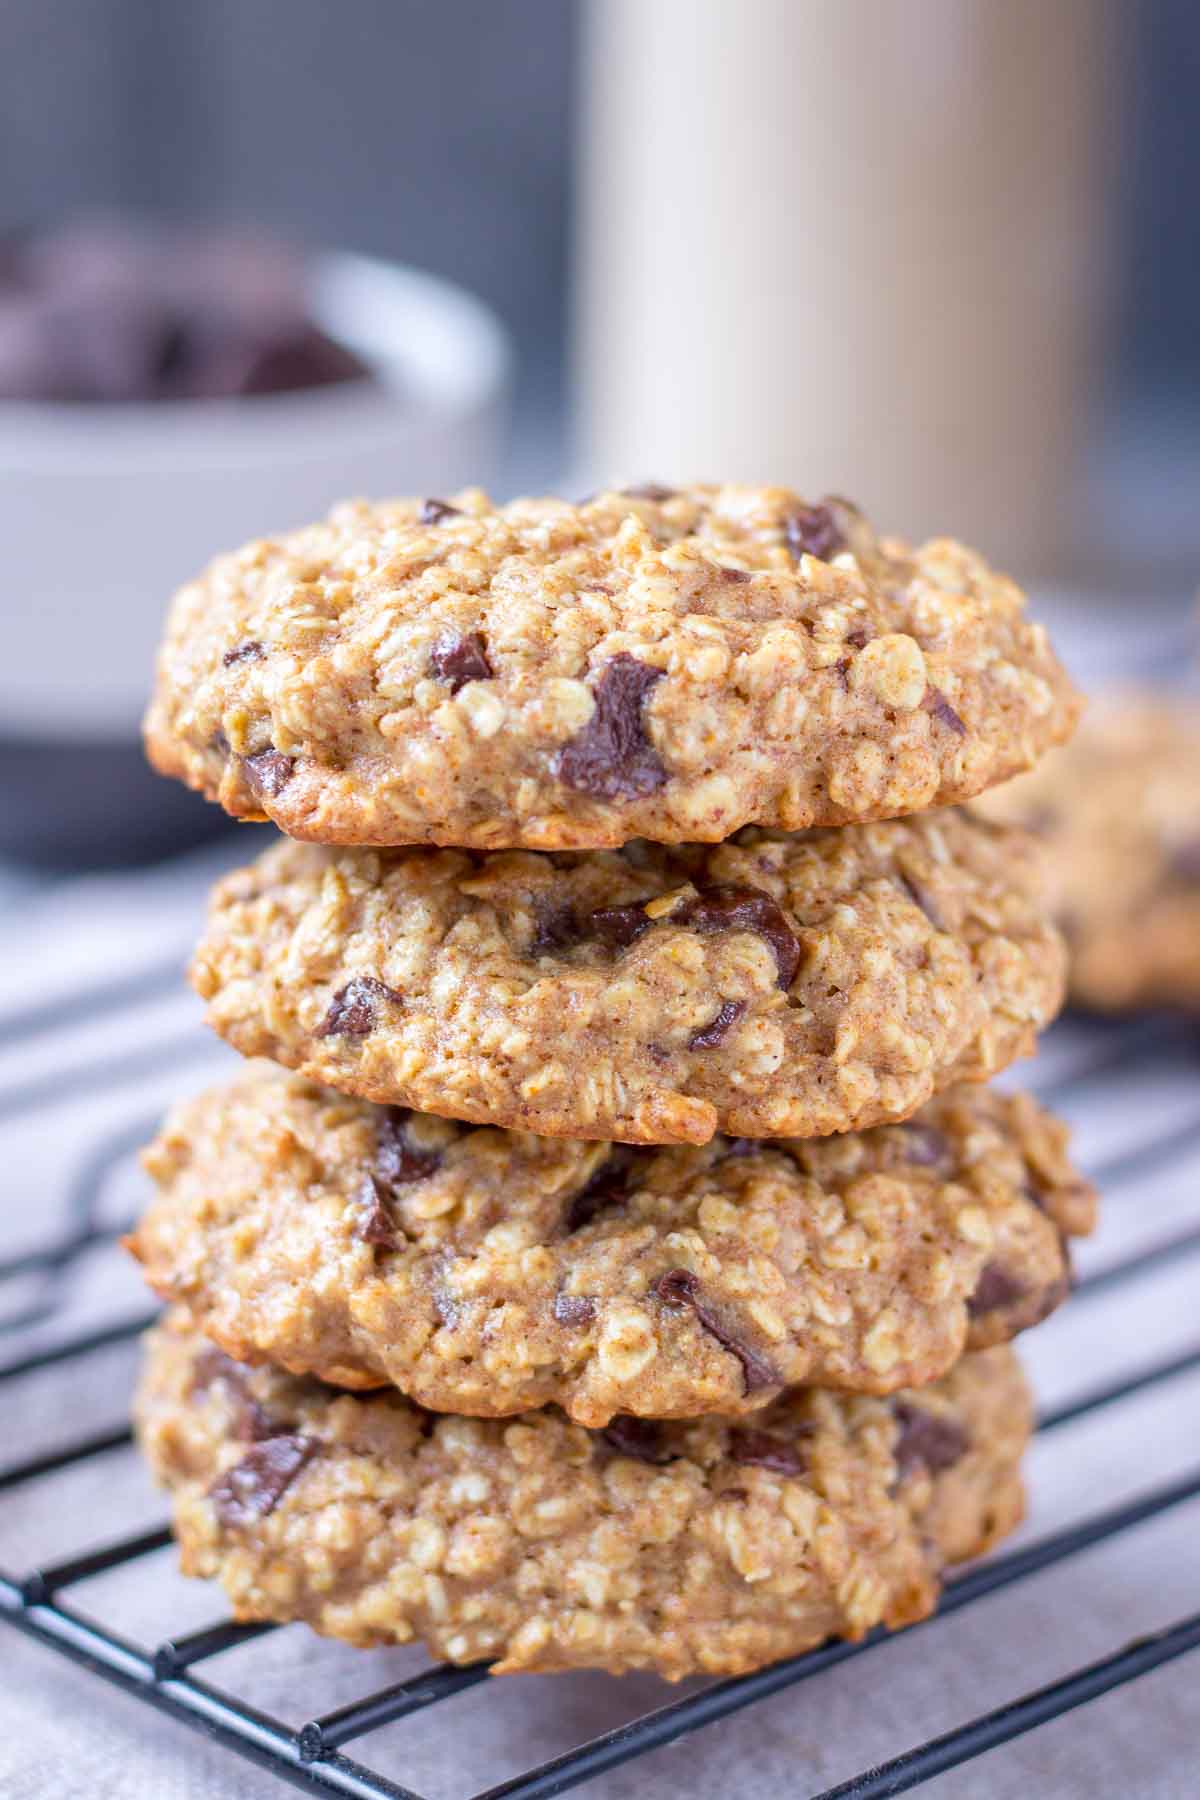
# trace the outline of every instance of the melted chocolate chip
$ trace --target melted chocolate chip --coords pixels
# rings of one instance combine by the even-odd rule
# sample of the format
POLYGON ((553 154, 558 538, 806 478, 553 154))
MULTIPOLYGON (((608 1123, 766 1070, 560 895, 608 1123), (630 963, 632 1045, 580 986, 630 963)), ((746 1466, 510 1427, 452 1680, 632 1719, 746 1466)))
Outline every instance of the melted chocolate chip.
POLYGON ((553 1311, 556 1321, 565 1325, 578 1326, 591 1322, 596 1314, 596 1303, 591 1297, 571 1295, 560 1292, 555 1297, 553 1311))
POLYGON ((775 956, 779 986, 786 992, 790 987, 798 969, 801 955, 800 945, 777 902, 765 891, 753 887, 729 885, 704 889, 670 914, 670 922, 704 934, 725 930, 744 930, 756 932, 768 942, 775 956))
POLYGON ((846 634, 844 641, 856 649, 863 649, 869 640, 869 633, 864 629, 860 628, 851 631, 846 634))
POLYGON ((236 1404, 234 1429, 239 1438, 247 1442, 257 1442, 279 1435, 284 1428, 270 1417, 250 1390, 247 1370, 214 1346, 207 1346, 194 1360, 190 1393, 194 1396, 204 1395, 217 1381, 223 1384, 236 1404))
POLYGON ((627 948, 637 941, 654 923, 645 913, 645 901, 630 904, 596 909, 591 912, 588 919, 588 934, 597 939, 606 947, 614 951, 627 948))
POLYGON ((967 1302, 968 1313, 974 1318, 1010 1305, 1024 1296, 1027 1291, 1026 1286, 999 1262, 989 1261, 983 1268, 975 1290, 967 1302))
POLYGON ((664 785, 669 775, 646 733, 643 717, 644 702, 665 671, 647 666, 624 652, 607 663, 593 690, 595 709, 590 721, 562 748, 557 757, 557 774, 571 788, 605 800, 648 795, 664 785))
POLYGON ((494 670, 488 657, 485 640, 479 632, 462 634, 449 630, 442 633, 435 642, 430 653, 430 670, 434 678, 449 685, 453 694, 457 693, 467 683, 494 678, 494 670))
POLYGON ((805 1460, 795 1445, 762 1431, 736 1429, 730 1433, 729 1452, 733 1461, 742 1464, 760 1466, 784 1475, 798 1475, 805 1468, 805 1460))
POLYGON ((439 1168, 442 1160, 440 1150, 415 1147, 407 1136, 408 1110, 398 1107, 389 1107, 379 1118, 376 1129, 377 1142, 375 1171, 380 1181, 393 1190, 427 1178, 439 1168))
POLYGON ((640 499, 653 502, 665 502, 671 498, 676 490, 658 483, 647 482, 625 488, 620 491, 624 497, 640 499))
POLYGON ((217 1349, 215 1345, 207 1344, 193 1359, 190 1393, 194 1396, 204 1395, 216 1381, 230 1381, 241 1377, 242 1372, 237 1364, 225 1353, 217 1349))
POLYGON ((266 655, 264 646, 260 640, 248 640, 224 653, 222 660, 223 666, 230 667, 246 661, 262 659, 266 655))
POLYGON ((672 1308, 690 1307, 700 1325, 742 1363, 744 1391, 748 1393, 780 1384, 780 1376, 771 1364, 730 1330, 701 1296, 699 1280, 690 1270, 675 1267, 658 1277, 651 1287, 651 1293, 672 1308))
POLYGON ((267 1438, 214 1483, 208 1491, 219 1521, 228 1528, 242 1527, 270 1514, 278 1504, 287 1489, 317 1448, 316 1441, 298 1433, 267 1438))
POLYGON ((257 794, 278 797, 291 779, 294 769, 295 759, 272 748, 268 748, 243 759, 243 767, 250 785, 257 794))
POLYGON ((902 1153, 905 1161, 917 1166, 947 1171, 954 1161, 950 1142, 946 1135, 933 1126, 907 1121, 896 1128, 902 1135, 902 1153))
POLYGON ((590 1222, 603 1210, 623 1204, 627 1198, 638 1154, 633 1146, 615 1145, 584 1186, 569 1202, 564 1221, 567 1233, 575 1232, 590 1222))
POLYGON ((359 1215, 354 1234, 364 1242, 380 1250, 392 1251, 397 1247, 397 1230, 380 1183, 373 1175, 367 1174, 363 1179, 356 1202, 359 1209, 359 1215))
POLYGON ((899 1430, 892 1452, 901 1480, 920 1466, 932 1474, 951 1467, 966 1453, 969 1441, 959 1422, 904 1401, 896 1401, 892 1408, 899 1430))
POLYGON ((694 1031, 688 1040, 688 1049, 695 1050, 716 1047, 722 1042, 730 1029, 746 1011, 746 1001, 726 1001, 708 1025, 694 1031))
POLYGON ((315 1034, 319 1037, 342 1035, 358 1037, 367 1035, 376 1025, 376 1005, 381 1002, 402 1003, 403 996, 373 976, 355 976, 333 996, 325 1018, 315 1034))
POLYGON ((1174 880, 1187 885, 1200 884, 1200 838, 1176 846, 1171 853, 1168 865, 1168 873, 1174 880))
POLYGON ((946 918, 936 898, 928 887, 918 879, 902 871, 898 877, 899 884, 923 913, 936 930, 943 931, 947 929, 946 918))
POLYGON ((603 1440, 619 1454, 653 1465, 662 1465, 674 1459, 662 1446, 659 1426, 656 1421, 625 1415, 616 1415, 601 1433, 603 1440))
POLYGON ((721 565, 714 570, 714 574, 724 583, 732 585, 740 585, 748 583, 752 580, 752 572, 740 568, 721 565))
POLYGON ((797 506, 784 517, 783 526, 787 545, 797 562, 804 553, 826 562, 844 546, 844 539, 833 510, 828 504, 820 503, 811 507, 797 506))
POLYGON ((430 496, 423 501, 418 517, 421 524, 434 525, 441 523, 448 517, 460 515, 463 510, 442 499, 430 496))
POLYGON ((931 685, 927 689, 921 704, 926 711, 957 735, 965 737, 967 729, 963 721, 941 690, 931 685))
POLYGON ((533 901, 534 930, 529 949, 531 955, 537 957, 563 951, 579 942, 580 934, 573 907, 566 903, 556 903, 543 896, 536 896, 533 901))

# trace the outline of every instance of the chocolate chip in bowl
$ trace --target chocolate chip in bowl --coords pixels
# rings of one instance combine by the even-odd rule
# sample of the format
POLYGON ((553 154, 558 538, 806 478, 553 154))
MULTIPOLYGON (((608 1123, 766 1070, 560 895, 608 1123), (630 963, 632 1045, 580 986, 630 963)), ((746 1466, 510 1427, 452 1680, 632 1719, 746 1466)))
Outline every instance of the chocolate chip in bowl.
MULTIPOLYGON (((165 598, 221 544, 284 529, 327 511, 344 494, 389 492, 400 482, 433 494, 452 491, 493 464, 506 404, 509 354, 499 323, 473 297, 418 271, 339 253, 298 254, 251 233, 205 232, 105 219, 24 236, 0 246, 0 523, 8 559, 5 654, 0 663, 0 780, 10 801, 0 814, 0 855, 60 867, 115 865, 157 857, 213 834, 213 820, 146 772, 138 742, 152 647, 165 598)), ((251 743, 245 784, 270 796, 285 783, 287 749, 251 743)), ((259 632, 229 646, 229 669, 267 671, 270 647, 259 632)))
POLYGON ((98 217, 12 241, 0 265, 0 400, 104 405, 283 393, 372 378, 370 364, 311 317, 306 260, 294 251, 251 234, 186 228, 98 217))

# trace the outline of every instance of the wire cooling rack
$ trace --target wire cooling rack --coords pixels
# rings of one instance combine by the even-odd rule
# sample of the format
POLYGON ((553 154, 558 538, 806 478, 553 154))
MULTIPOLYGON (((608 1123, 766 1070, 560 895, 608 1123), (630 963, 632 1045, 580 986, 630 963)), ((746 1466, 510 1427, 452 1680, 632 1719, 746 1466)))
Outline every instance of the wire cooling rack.
MULTIPOLYGON (((121 1569, 136 1570, 171 1541, 164 1524, 120 1532, 32 1568, 0 1569, 0 1619, 104 1680, 188 1725, 294 1786, 332 1794, 420 1800, 413 1790, 347 1754, 345 1747, 385 1726, 392 1750, 406 1721, 484 1682, 487 1667, 432 1667, 304 1720, 285 1722, 198 1673, 215 1658, 278 1629, 223 1619, 150 1642, 133 1642, 105 1620, 103 1608, 73 1603, 81 1584, 121 1569)), ((135 1337, 153 1317, 146 1308, 82 1329, 53 1330, 81 1262, 115 1245, 123 1222, 106 1217, 101 1201, 111 1173, 149 1133, 148 1115, 94 1131, 76 1165, 54 1236, 0 1262, 0 1347, 0 1393, 45 1374, 70 1384, 89 1357, 135 1337)), ((1183 1022, 1153 1019, 1115 1027, 1074 1028, 1066 1053, 1039 1061, 1041 1092, 1069 1115, 1099 1088, 1119 1094, 1153 1056, 1184 1076, 1175 1100, 1138 1143, 1118 1142, 1091 1169, 1110 1207, 1135 1205, 1145 1183, 1184 1166, 1200 1147, 1200 1039, 1183 1022)), ((1190 1612, 1131 1642, 1118 1642, 1095 1660, 825 1790, 820 1800, 898 1795, 1027 1733, 1200 1647, 1200 1612, 1190 1612)), ((474 1800, 532 1800, 564 1791, 843 1663, 871 1655, 887 1635, 877 1631, 858 1643, 835 1642, 745 1678, 719 1681, 599 1735, 476 1794, 474 1800)), ((978 1565, 949 1583, 936 1617, 911 1630, 935 1634, 951 1616, 1200 1499, 1199 1465, 978 1565)), ((67 1084, 70 1092, 135 1090, 170 1055, 185 1060, 201 1041, 194 1027, 163 1045, 88 1058, 0 1090, 0 1120, 19 1121, 67 1084)), ((1076 1287, 1075 1306, 1194 1257, 1200 1273, 1200 1194, 1193 1187, 1187 1208, 1134 1248, 1091 1269, 1076 1287)), ((0 1021, 0 1040, 20 1039, 101 1019, 150 1002, 178 977, 173 963, 0 1021)), ((1200 1341, 1178 1345, 1149 1365, 1131 1366, 1042 1413, 1037 1429, 1043 1440, 1106 1408, 1200 1370, 1200 1341)), ((65 1479, 77 1467, 131 1454, 129 1430, 119 1427, 95 1432, 0 1468, 0 1501, 38 1483, 65 1479)))

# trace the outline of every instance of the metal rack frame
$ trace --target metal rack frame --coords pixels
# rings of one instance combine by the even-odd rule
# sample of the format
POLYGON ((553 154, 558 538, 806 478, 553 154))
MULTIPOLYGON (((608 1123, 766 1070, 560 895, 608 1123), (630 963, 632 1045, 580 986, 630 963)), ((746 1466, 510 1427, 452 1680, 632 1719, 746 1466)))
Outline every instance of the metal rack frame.
MULTIPOLYGON (((171 1542, 166 1524, 25 1572, 0 1570, 0 1620, 166 1714, 176 1717, 298 1788, 365 1799, 421 1800, 420 1796, 344 1753, 344 1746, 384 1725, 393 1725, 482 1682, 488 1668, 438 1666, 293 1727, 195 1673, 210 1658, 278 1628, 222 1621, 152 1645, 132 1643, 68 1602, 71 1589, 93 1575, 134 1563, 171 1542)), ((1033 1691, 827 1790, 815 1800, 869 1800, 901 1794, 1200 1647, 1200 1612, 1195 1612, 1033 1691)), ((618 1727, 476 1795, 472 1800, 536 1800, 559 1793, 843 1662, 866 1655, 888 1635, 878 1629, 857 1643, 838 1641, 746 1677, 723 1680, 618 1727)), ((937 1613, 912 1630, 935 1631, 939 1620, 1200 1497, 1200 1464, 1185 1475, 1028 1545, 982 1562, 948 1584, 937 1613)), ((0 1264, 0 1283, 40 1273, 46 1278, 42 1302, 4 1320, 0 1333, 53 1315, 59 1282, 77 1257, 118 1233, 96 1223, 94 1204, 109 1171, 144 1133, 127 1126, 89 1156, 72 1195, 70 1225, 53 1243, 0 1264)), ((1171 1357, 1129 1372, 1040 1417, 1042 1434, 1200 1368, 1200 1341, 1171 1357)), ((132 1338, 152 1321, 148 1311, 0 1363, 0 1391, 17 1379, 132 1338)), ((1107 1193, 1182 1159, 1200 1144, 1200 1113, 1144 1148, 1115 1155, 1091 1173, 1107 1193)), ((1200 1254, 1200 1210, 1193 1224, 1089 1276, 1076 1288, 1076 1304, 1157 1267, 1200 1254)), ((0 1469, 0 1495, 83 1462, 117 1453, 131 1443, 128 1429, 112 1429, 0 1469)), ((1156 1021, 1109 1031, 1101 1040, 1099 1055, 1058 1084, 1056 1093, 1128 1067, 1154 1036, 1178 1030, 1156 1021)), ((168 974, 158 970, 90 998, 116 1007, 156 990, 168 974)), ((74 996, 22 1026, 67 1022, 85 1013, 87 997, 74 996)), ((109 1080, 133 1080, 133 1073, 109 1066, 109 1080)), ((10 1095, 4 1109, 11 1116, 23 1101, 10 1095)))

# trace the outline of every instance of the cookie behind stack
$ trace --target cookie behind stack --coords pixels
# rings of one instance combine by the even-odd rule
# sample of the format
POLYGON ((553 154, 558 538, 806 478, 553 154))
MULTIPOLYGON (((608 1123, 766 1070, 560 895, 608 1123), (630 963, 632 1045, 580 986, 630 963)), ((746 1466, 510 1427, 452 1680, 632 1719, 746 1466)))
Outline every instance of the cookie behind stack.
POLYGON ((138 1417, 148 1456, 173 1493, 185 1567, 223 1578, 239 1617, 294 1618, 363 1644, 421 1638, 440 1655, 513 1668, 654 1668, 667 1675, 743 1671, 821 1640, 926 1615, 945 1563, 979 1552, 1016 1522, 1030 1403, 1007 1340, 1057 1306, 1069 1287, 1068 1237, 1091 1228, 1095 1198, 1067 1161, 1064 1131, 1029 1099, 972 1087, 1028 1050, 1063 998, 1064 948, 1042 911, 1036 860, 1022 834, 943 807, 1027 766, 1072 728, 1078 701, 1015 588, 958 545, 882 541, 844 501, 807 505, 784 489, 640 488, 581 502, 523 501, 496 510, 481 495, 340 509, 328 524, 223 559, 176 599, 146 730, 152 758, 243 816, 270 816, 294 837, 219 885, 192 974, 218 1032, 264 1065, 174 1113, 146 1160, 160 1193, 130 1244, 172 1310, 150 1347, 138 1417))

